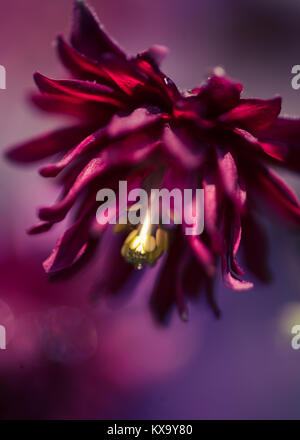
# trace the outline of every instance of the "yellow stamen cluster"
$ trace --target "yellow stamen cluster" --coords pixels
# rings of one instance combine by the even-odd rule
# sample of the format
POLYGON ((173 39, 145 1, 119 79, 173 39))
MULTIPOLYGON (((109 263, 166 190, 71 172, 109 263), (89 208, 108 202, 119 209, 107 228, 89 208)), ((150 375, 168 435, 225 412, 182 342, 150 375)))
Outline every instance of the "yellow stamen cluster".
POLYGON ((134 265, 136 269, 141 269, 146 264, 153 266, 156 262, 168 248, 168 232, 161 228, 157 228, 155 236, 151 234, 152 226, 144 223, 142 226, 134 230, 129 234, 124 243, 121 252, 122 256, 130 263, 134 265))

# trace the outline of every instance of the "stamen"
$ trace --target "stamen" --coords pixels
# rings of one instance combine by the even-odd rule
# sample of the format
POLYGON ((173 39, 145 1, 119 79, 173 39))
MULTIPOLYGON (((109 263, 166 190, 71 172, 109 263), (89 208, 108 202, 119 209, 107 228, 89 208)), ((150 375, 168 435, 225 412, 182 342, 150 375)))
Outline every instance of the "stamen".
POLYGON ((154 265, 161 256, 168 248, 168 232, 160 227, 156 229, 155 237, 152 233, 154 228, 150 221, 150 215, 148 213, 143 224, 129 234, 125 241, 121 251, 122 256, 137 269, 139 270, 143 268, 145 264, 154 265))

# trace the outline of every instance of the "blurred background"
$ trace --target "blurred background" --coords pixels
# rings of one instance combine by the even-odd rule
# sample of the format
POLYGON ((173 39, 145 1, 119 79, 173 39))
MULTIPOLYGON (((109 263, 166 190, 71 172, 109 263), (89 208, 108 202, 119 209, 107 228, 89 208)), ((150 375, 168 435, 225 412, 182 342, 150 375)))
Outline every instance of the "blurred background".
MULTIPOLYGON (((24 230, 35 223, 36 207, 55 200, 56 188, 38 176, 35 167, 20 168, 12 166, 1 158, 0 181, 1 228, 0 232, 0 323, 7 328, 8 350, 0 350, 0 415, 1 419, 28 418, 171 419, 253 419, 300 418, 300 352, 291 348, 291 326, 300 323, 299 233, 287 229, 275 218, 265 220, 270 243, 270 266, 273 271, 273 279, 269 285, 255 284, 253 291, 232 293, 217 282, 218 299, 223 317, 216 321, 203 300, 191 306, 189 323, 181 323, 175 312, 168 326, 158 327, 151 318, 148 308, 149 282, 140 283, 133 295, 121 304, 99 303, 96 307, 89 304, 88 293, 98 269, 97 259, 82 273, 67 282, 48 283, 41 264, 53 246, 63 225, 43 236, 27 237, 24 230)), ((300 92, 291 88, 291 67, 300 63, 300 3, 295 0, 144 0, 89 0, 89 4, 94 7, 107 31, 132 55, 154 44, 165 44, 171 51, 162 68, 183 89, 190 89, 200 84, 215 66, 222 66, 230 77, 244 82, 244 97, 270 98, 277 94, 283 96, 283 114, 300 117, 300 92)), ((11 0, 1 2, 0 29, 0 63, 7 69, 7 90, 0 90, 0 145, 3 152, 9 145, 63 124, 62 118, 40 114, 29 106, 24 96, 33 86, 32 74, 36 69, 49 76, 61 78, 66 74, 57 61, 53 42, 58 32, 68 33, 71 20, 72 0, 35 1, 11 0)), ((299 179, 285 172, 284 177, 300 195, 299 179)))

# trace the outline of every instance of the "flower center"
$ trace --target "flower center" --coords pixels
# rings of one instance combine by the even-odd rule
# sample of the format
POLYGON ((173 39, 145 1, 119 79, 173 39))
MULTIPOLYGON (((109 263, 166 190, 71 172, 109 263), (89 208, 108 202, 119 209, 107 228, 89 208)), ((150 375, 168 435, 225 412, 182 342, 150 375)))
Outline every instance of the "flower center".
POLYGON ((121 252, 122 256, 130 263, 134 265, 136 269, 141 270, 146 263, 153 266, 156 262, 168 248, 169 237, 168 236, 168 232, 160 227, 157 227, 154 235, 154 227, 150 221, 150 215, 148 212, 142 225, 140 225, 129 234, 124 243, 121 252))

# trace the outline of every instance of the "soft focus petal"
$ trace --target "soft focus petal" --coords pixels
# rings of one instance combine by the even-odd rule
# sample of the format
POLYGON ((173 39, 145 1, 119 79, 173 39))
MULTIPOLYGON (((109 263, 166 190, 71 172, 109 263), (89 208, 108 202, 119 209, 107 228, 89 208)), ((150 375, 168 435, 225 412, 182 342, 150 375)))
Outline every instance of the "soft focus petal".
POLYGON ((270 125, 278 116, 281 110, 281 99, 280 97, 270 100, 248 99, 242 99, 238 105, 228 112, 219 117, 220 121, 251 132, 251 131, 263 129, 270 125))
POLYGON ((103 30, 94 12, 87 6, 83 0, 77 0, 74 7, 74 17, 71 38, 71 43, 78 51, 91 58, 99 61, 104 53, 113 53, 118 56, 125 57, 125 55, 117 45, 117 44, 112 41, 103 30))

